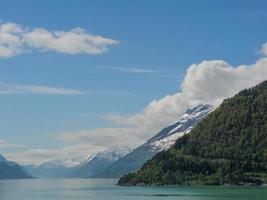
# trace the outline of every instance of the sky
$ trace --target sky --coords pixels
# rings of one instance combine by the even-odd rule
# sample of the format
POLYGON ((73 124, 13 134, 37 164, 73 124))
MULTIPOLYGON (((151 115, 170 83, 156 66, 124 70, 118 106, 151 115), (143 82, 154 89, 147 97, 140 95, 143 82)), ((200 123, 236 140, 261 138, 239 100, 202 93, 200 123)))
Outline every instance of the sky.
POLYGON ((219 105, 222 99, 230 97, 240 90, 254 85, 267 78, 267 25, 267 2, 263 0, 246 1, 218 0, 191 1, 159 0, 136 0, 132 1, 116 0, 111 1, 95 0, 64 1, 4 0, 0 4, 0 153, 9 159, 24 164, 38 164, 52 159, 71 158, 81 160, 91 154, 115 145, 126 145, 134 148, 144 142, 160 130, 180 117, 188 107, 201 103, 208 103, 219 105))

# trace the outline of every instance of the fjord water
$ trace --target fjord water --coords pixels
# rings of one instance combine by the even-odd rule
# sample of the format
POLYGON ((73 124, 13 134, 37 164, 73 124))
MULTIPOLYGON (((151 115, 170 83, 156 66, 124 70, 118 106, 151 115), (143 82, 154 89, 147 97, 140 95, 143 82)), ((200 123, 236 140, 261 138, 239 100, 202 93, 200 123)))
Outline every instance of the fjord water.
POLYGON ((263 200, 267 199, 267 186, 257 187, 217 186, 197 187, 124 187, 115 185, 116 180, 110 179, 34 179, 28 180, 0 180, 0 199, 3 200, 68 200, 153 200, 161 200, 165 199, 172 200, 235 200, 240 199, 263 200))

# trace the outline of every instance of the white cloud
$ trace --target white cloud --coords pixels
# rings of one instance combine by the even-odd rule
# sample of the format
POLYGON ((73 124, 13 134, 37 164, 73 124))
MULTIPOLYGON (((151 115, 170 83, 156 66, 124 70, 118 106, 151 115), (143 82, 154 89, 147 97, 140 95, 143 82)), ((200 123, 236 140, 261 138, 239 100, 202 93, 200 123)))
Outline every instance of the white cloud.
POLYGON ((86 93, 83 91, 67 88, 53 87, 44 86, 30 85, 22 85, 12 84, 8 84, 1 82, 0 83, 0 95, 15 94, 38 94, 57 95, 80 95, 86 93))
POLYGON ((24 47, 23 41, 22 34, 23 36, 23 31, 19 25, 12 23, 7 23, 5 24, 1 24, 0 27, 0 57, 4 58, 8 58, 19 54, 23 51, 23 45, 24 47))
POLYGON ((64 53, 69 54, 88 54, 93 55, 100 54, 104 53, 108 51, 108 47, 112 45, 117 45, 119 42, 115 40, 103 37, 104 36, 94 35, 88 33, 83 29, 79 27, 74 28, 69 31, 50 31, 43 28, 34 28, 24 27, 20 25, 13 23, 5 23, 0 25, 0 57, 4 58, 8 58, 22 53, 29 52, 35 49, 43 52, 48 51, 52 51, 64 53))
POLYGON ((0 140, 0 148, 17 148, 24 147, 24 145, 18 144, 9 143, 8 141, 1 139, 0 140))
POLYGON ((102 37, 103 36, 94 36, 90 34, 86 33, 84 29, 79 28, 75 28, 69 31, 70 32, 58 31, 50 32, 45 29, 41 28, 36 28, 31 31, 27 32, 24 36, 24 40, 27 45, 44 51, 50 50, 70 54, 77 54, 81 53, 88 54, 101 54, 108 51, 108 46, 118 44, 118 42, 114 40, 102 37))
POLYGON ((241 90, 255 85, 258 83, 267 79, 267 58, 260 58, 255 64, 249 65, 241 65, 236 67, 230 66, 227 62, 223 61, 204 61, 199 64, 194 64, 189 67, 185 78, 182 84, 182 93, 187 99, 208 102, 215 104, 219 103, 224 99, 232 96, 241 90))

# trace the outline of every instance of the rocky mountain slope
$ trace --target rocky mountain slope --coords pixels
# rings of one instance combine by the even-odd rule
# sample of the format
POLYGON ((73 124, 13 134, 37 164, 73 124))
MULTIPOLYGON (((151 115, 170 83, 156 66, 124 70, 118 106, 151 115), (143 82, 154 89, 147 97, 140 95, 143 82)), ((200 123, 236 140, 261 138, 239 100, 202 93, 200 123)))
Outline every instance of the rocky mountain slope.
POLYGON ((120 159, 109 167, 107 169, 104 173, 96 175, 99 177, 119 177, 130 172, 135 171, 141 168, 141 167, 146 161, 150 159, 159 152, 169 149, 175 142, 178 138, 187 133, 209 113, 213 110, 213 106, 206 104, 201 104, 188 109, 186 112, 179 120, 169 126, 165 128, 144 144, 137 148, 133 151, 120 159))

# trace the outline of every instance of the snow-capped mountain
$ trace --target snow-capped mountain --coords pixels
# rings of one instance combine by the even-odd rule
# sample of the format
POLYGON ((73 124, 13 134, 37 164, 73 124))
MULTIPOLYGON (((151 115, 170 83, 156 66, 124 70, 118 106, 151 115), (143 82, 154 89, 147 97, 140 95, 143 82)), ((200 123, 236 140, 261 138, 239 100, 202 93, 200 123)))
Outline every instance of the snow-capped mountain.
POLYGON ((4 157, 1 154, 0 157, 0 179, 26 179, 33 178, 32 176, 25 171, 23 167, 22 167, 18 164, 15 162, 9 161, 4 157))
POLYGON ((72 173, 72 177, 95 177, 99 174, 103 173, 107 168, 119 159, 130 153, 131 149, 129 147, 123 146, 116 146, 109 148, 106 150, 89 157, 86 161, 75 167, 72 173))
POLYGON ((119 177, 129 172, 139 170, 146 161, 150 159, 156 154, 161 151, 169 149, 175 142, 178 138, 191 131, 191 129, 205 117, 213 110, 213 106, 208 104, 200 104, 187 110, 185 114, 178 120, 176 122, 165 128, 145 143, 134 150, 130 153, 123 157, 113 164, 103 173, 98 177, 119 177))

